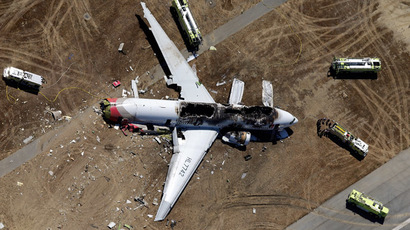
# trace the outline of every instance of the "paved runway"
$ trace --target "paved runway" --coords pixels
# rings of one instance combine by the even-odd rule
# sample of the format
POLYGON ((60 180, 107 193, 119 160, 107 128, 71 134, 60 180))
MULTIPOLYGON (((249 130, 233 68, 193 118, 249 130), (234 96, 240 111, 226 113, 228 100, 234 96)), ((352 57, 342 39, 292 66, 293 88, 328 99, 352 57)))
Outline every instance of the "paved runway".
POLYGON ((287 228, 288 230, 311 229, 338 229, 342 230, 351 229, 388 229, 399 230, 410 229, 410 149, 406 149, 401 152, 391 160, 362 179, 324 203, 316 209, 287 228), (381 201, 390 211, 384 221, 373 218, 366 213, 360 210, 351 210, 346 208, 346 199, 353 188, 373 197, 377 200, 381 201))

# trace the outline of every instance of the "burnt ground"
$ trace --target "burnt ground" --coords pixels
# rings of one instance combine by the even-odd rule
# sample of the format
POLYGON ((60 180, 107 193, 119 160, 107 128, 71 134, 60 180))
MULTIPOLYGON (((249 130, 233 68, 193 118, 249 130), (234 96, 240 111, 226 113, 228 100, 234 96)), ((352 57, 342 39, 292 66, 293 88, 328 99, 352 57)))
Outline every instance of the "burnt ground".
MULTIPOLYGON (((178 222, 174 229, 258 229, 283 229, 341 190, 368 174, 410 145, 409 116, 410 80, 409 49, 400 33, 410 33, 385 24, 386 19, 409 17, 402 13, 409 9, 408 1, 390 1, 403 10, 398 12, 381 6, 375 1, 344 0, 339 2, 290 0, 217 46, 217 51, 204 52, 195 62, 200 79, 217 102, 227 103, 231 80, 236 77, 244 81, 246 87, 243 102, 248 105, 261 105, 262 79, 273 81, 274 103, 298 117, 299 123, 292 128, 294 133, 290 138, 278 143, 252 143, 243 151, 229 147, 217 139, 168 217, 178 222), (366 57, 379 57, 382 61, 382 69, 376 80, 334 79, 326 76, 333 56, 366 57), (316 133, 316 120, 324 117, 334 119, 370 145, 368 157, 359 161, 328 138, 319 138, 316 133), (250 154, 253 158, 246 162, 243 157, 250 154), (215 84, 224 80, 229 83, 221 86, 215 84)), ((149 91, 141 97, 158 98, 176 95, 171 89, 167 89, 163 81, 151 82, 149 72, 158 62, 135 15, 143 16, 139 1, 71 1, 69 5, 63 1, 22 0, 0 2, 0 59, 3 67, 12 66, 45 76, 47 82, 37 95, 0 84, 1 96, 1 160, 24 145, 23 140, 30 136, 37 137, 53 129, 64 130, 50 148, 12 172, 0 179, 0 221, 9 229, 38 228, 65 229, 104 229, 110 221, 131 225, 138 229, 145 226, 149 229, 171 228, 166 222, 155 222, 147 215, 155 215, 157 208, 152 202, 156 199, 160 201, 162 187, 171 155, 168 147, 159 144, 151 137, 125 136, 118 130, 110 129, 92 109, 103 97, 119 97, 123 88, 129 89, 129 81, 138 75, 145 81, 138 87, 149 91), (46 109, 62 110, 63 115, 74 117, 72 121, 54 121, 46 109), (133 199, 137 196, 144 197, 149 206, 143 208, 133 199), (118 44, 125 42, 125 55, 117 52, 118 44), (123 85, 115 89, 110 85, 113 80, 121 80, 123 85)), ((258 2, 222 1, 190 1, 193 14, 204 36, 258 2)), ((173 41, 182 49, 184 44, 170 13, 170 2, 150 1, 148 7, 173 41)))

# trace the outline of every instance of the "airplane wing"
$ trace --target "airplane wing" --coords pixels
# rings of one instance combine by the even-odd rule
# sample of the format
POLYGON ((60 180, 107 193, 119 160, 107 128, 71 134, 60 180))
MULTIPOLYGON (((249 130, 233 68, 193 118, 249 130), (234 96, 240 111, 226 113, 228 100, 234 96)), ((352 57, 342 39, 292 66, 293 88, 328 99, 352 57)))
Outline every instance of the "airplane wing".
POLYGON ((213 103, 215 102, 209 93, 204 86, 200 83, 198 78, 183 56, 172 41, 170 39, 149 10, 144 2, 141 2, 142 7, 144 12, 144 16, 148 21, 151 27, 151 30, 162 53, 172 75, 167 81, 167 84, 170 85, 176 84, 181 89, 180 94, 180 98, 188 101, 197 102, 204 102, 213 103))
POLYGON ((177 137, 176 127, 173 132, 174 153, 171 159, 164 188, 162 200, 156 215, 155 221, 161 221, 166 217, 176 202, 199 165, 208 150, 218 135, 218 131, 214 130, 190 130, 182 131, 185 140, 177 137))
POLYGON ((233 105, 238 104, 241 102, 243 96, 244 88, 244 82, 235 78, 234 77, 232 84, 231 90, 229 98, 229 104, 233 105))

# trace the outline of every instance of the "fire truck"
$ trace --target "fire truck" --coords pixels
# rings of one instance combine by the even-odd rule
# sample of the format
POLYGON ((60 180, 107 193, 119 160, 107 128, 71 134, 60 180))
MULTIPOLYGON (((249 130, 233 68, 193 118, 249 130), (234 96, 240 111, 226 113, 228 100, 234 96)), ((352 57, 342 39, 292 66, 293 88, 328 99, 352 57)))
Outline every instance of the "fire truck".
POLYGON ((188 4, 187 0, 173 0, 172 4, 172 8, 174 9, 176 13, 182 29, 186 35, 188 37, 186 38, 189 43, 189 45, 197 49, 202 42, 202 37, 200 32, 195 22, 191 12, 189 8, 188 9, 188 4))
POLYGON ((382 218, 386 217, 389 211, 388 207, 384 207, 382 203, 369 196, 366 195, 354 189, 353 190, 349 195, 346 201, 349 204, 355 205, 357 207, 380 218, 382 218))
POLYGON ((42 76, 32 73, 13 67, 6 67, 3 72, 3 77, 7 80, 15 82, 18 84, 35 89, 35 90, 39 90, 39 89, 45 81, 45 80, 42 76))
POLYGON ((334 57, 332 64, 332 69, 334 70, 336 74, 343 73, 354 73, 363 72, 376 73, 381 70, 381 62, 379 58, 338 58, 334 57))
POLYGON ((329 134, 339 139, 344 143, 348 145, 352 150, 363 157, 367 156, 368 150, 368 144, 367 144, 359 138, 356 137, 351 133, 336 122, 332 120, 323 118, 325 119, 320 119, 317 124, 318 126, 318 132, 319 136, 325 135, 329 135, 329 134))

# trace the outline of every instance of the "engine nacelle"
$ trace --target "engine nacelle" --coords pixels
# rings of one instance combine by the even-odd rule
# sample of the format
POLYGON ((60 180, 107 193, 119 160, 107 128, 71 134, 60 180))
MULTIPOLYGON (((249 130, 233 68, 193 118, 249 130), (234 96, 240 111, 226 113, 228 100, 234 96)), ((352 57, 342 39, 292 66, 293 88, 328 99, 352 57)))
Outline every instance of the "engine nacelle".
POLYGON ((248 145, 251 139, 251 134, 250 132, 242 131, 234 131, 232 132, 228 132, 222 137, 222 141, 226 142, 227 143, 239 146, 244 146, 248 145))

